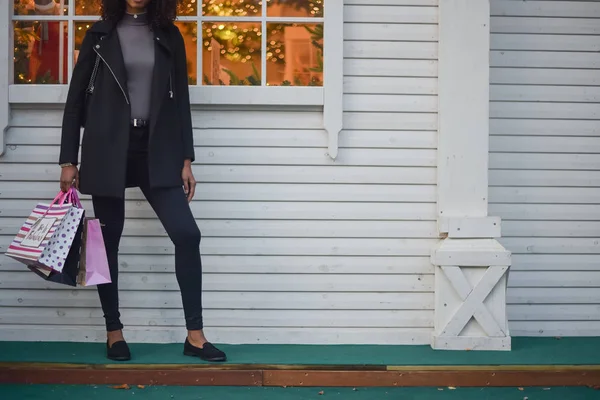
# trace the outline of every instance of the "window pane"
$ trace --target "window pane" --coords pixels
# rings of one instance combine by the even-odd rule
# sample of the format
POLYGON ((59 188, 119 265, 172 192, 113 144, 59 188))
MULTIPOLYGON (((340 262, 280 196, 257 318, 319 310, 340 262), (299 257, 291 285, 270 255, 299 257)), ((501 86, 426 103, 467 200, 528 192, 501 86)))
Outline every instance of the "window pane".
POLYGON ((15 21, 14 26, 14 84, 52 84, 67 83, 67 48, 68 44, 67 35, 67 22, 51 21, 36 22, 22 21, 15 21))
POLYGON ((76 63, 81 45, 85 36, 86 31, 94 24, 94 21, 76 21, 75 24, 75 38, 74 42, 75 46, 74 51, 74 64, 76 63))
POLYGON ((323 17, 323 6, 324 0, 267 0, 268 4, 267 9, 267 15, 270 17, 323 17))
POLYGON ((97 0, 75 0, 75 15, 90 15, 97 16, 101 15, 101 1, 97 0))
POLYGON ((176 24, 183 36, 186 50, 188 77, 188 83, 191 85, 197 85, 197 36, 198 23, 194 22, 177 22, 176 24))
POLYGON ((212 22, 204 22, 203 27, 203 84, 210 85, 261 85, 261 34, 260 23, 212 22))
POLYGON ((323 24, 286 24, 270 23, 266 25, 268 30, 267 41, 267 85, 300 86, 323 86, 323 24))
POLYGON ((197 0, 183 0, 177 3, 177 15, 182 16, 196 16, 197 14, 197 0))
POLYGON ((202 14, 208 16, 219 16, 223 17, 230 16, 241 16, 254 17, 262 15, 262 0, 203 0, 202 5, 202 14))
POLYGON ((68 0, 14 0, 14 15, 68 15, 68 0))

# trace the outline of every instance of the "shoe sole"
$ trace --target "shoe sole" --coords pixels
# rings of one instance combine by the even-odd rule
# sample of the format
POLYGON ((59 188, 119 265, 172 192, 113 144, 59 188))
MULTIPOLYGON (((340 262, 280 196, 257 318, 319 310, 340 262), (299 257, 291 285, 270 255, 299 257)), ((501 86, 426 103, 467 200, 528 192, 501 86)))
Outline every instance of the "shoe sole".
POLYGON ((185 356, 196 357, 201 359, 205 361, 212 362, 224 362, 227 360, 226 357, 219 357, 211 358, 203 357, 194 353, 185 351, 183 353, 185 356))
POLYGON ((108 359, 115 361, 130 361, 131 359, 131 357, 111 357, 107 356, 108 359))

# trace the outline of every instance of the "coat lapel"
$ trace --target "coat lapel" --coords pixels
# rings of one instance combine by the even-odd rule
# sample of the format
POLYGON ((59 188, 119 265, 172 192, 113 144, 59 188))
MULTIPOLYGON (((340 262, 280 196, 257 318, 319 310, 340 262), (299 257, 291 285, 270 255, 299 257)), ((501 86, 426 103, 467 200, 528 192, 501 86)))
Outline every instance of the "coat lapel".
POLYGON ((119 38, 116 29, 110 29, 95 46, 95 51, 101 56, 103 60, 108 66, 124 92, 127 94, 127 98, 129 98, 127 83, 127 74, 119 38))
POLYGON ((167 37, 162 29, 157 29, 154 31, 155 51, 155 62, 153 74, 153 79, 151 92, 150 127, 150 135, 152 135, 155 125, 157 119, 152 117, 159 115, 162 103, 166 96, 165 94, 170 90, 168 87, 171 78, 171 68, 172 64, 171 59, 171 49, 167 37))

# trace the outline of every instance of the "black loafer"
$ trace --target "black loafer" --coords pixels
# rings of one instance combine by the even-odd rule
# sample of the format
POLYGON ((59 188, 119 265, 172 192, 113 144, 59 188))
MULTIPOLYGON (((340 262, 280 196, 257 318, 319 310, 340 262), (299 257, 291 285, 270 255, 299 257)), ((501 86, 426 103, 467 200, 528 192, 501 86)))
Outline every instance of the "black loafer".
POLYGON ((205 361, 214 362, 222 362, 226 361, 226 354, 222 351, 216 348, 215 346, 208 342, 205 343, 202 348, 194 347, 187 338, 184 345, 184 355, 188 356, 197 357, 205 361))
POLYGON ((110 346, 107 341, 107 358, 111 360, 118 361, 129 361, 131 358, 130 349, 125 341, 119 341, 110 346))

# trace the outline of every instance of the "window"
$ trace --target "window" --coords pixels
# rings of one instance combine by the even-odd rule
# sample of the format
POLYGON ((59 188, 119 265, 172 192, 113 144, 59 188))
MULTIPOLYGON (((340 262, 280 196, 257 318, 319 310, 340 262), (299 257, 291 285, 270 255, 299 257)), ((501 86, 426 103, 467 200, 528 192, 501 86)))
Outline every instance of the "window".
MULTIPOLYGON (((184 37, 188 59, 188 71, 192 103, 231 103, 322 105, 328 54, 325 50, 328 24, 325 15, 342 14, 342 0, 184 0, 179 4, 177 24, 184 37)), ((34 85, 40 95, 39 85, 60 85, 60 88, 48 88, 49 98, 66 97, 66 88, 85 32, 100 16, 100 2, 96 0, 13 0, 14 60, 12 83, 10 90, 11 102, 27 102, 25 96, 30 94, 32 89, 24 87, 34 85)), ((337 42, 338 49, 342 46, 342 24, 328 41, 337 42)), ((341 51, 337 50, 330 55, 341 59, 341 51)))

